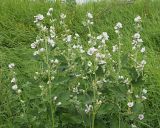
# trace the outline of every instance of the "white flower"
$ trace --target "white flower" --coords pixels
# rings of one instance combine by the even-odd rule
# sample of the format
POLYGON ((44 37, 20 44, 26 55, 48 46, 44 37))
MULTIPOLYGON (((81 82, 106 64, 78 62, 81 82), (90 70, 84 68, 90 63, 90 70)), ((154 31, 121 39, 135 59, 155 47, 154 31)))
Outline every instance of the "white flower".
POLYGON ((102 35, 100 35, 96 37, 98 38, 96 39, 101 40, 102 39, 102 35))
POLYGON ((121 29, 123 27, 122 24, 123 23, 118 22, 114 28, 116 30, 121 29))
POLYGON ((51 13, 49 12, 47 12, 47 16, 51 16, 51 13))
POLYGON ((91 56, 92 55, 98 50, 94 47, 91 48, 89 48, 87 52, 87 54, 91 56))
POLYGON ((62 13, 61 12, 60 17, 61 19, 65 19, 66 17, 66 15, 62 13))
POLYGON ((141 121, 142 120, 144 119, 144 115, 143 114, 139 114, 138 117, 141 121))
POLYGON ((66 42, 71 42, 72 40, 72 35, 68 35, 66 39, 66 42))
POLYGON ((145 52, 145 48, 144 46, 141 50, 141 53, 144 53, 145 52))
POLYGON ((125 84, 129 84, 129 79, 127 77, 124 81, 125 84))
POLYGON ((37 23, 38 21, 42 21, 44 18, 45 17, 41 14, 37 14, 39 15, 33 16, 35 17, 35 21, 33 22, 37 23))
POLYGON ((48 30, 49 29, 45 26, 41 26, 43 27, 41 28, 43 32, 47 32, 48 30))
POLYGON ((53 76, 52 75, 51 80, 54 80, 56 78, 53 76))
POLYGON ((18 89, 17 92, 19 94, 23 91, 20 89, 18 89))
POLYGON ((84 52, 83 48, 80 48, 80 53, 84 53, 85 51, 84 52))
POLYGON ((35 56, 39 54, 39 51, 36 51, 32 54, 35 56))
POLYGON ((90 38, 93 36, 90 34, 86 35, 90 38))
POLYGON ((96 57, 97 59, 101 59, 105 58, 105 55, 100 53, 96 53, 96 57))
POLYGON ((131 127, 133 128, 137 128, 137 126, 133 124, 131 124, 131 127))
POLYGON ((12 78, 11 83, 16 83, 16 78, 12 78))
POLYGON ((146 96, 142 96, 142 99, 145 100, 148 98, 146 96))
POLYGON ((55 105, 59 106, 63 103, 59 102, 55 105))
POLYGON ((15 67, 15 65, 16 64, 12 63, 7 66, 11 69, 15 67))
POLYGON ((40 47, 39 52, 44 52, 45 50, 45 48, 41 48, 40 47))
POLYGON ((135 33, 133 37, 135 39, 140 39, 140 37, 141 37, 139 33, 135 33))
POLYGON ((88 113, 93 109, 93 106, 91 105, 86 104, 85 106, 86 106, 85 112, 88 113))
POLYGON ((103 32, 102 34, 105 39, 108 40, 109 38, 108 34, 106 33, 108 32, 103 32))
POLYGON ((87 64, 90 68, 92 66, 92 62, 90 61, 89 60, 87 64))
POLYGON ((73 45, 73 47, 71 48, 76 49, 77 47, 77 45, 73 45))
MULTIPOLYGON (((106 33, 108 32, 104 32, 102 33, 103 39, 105 41, 107 41, 109 38, 108 34, 106 33)), ((104 42, 104 43, 105 43, 106 42, 104 42)))
POLYGON ((135 23, 138 23, 142 22, 141 17, 139 16, 137 16, 134 20, 135 23))
POLYGON ((54 96, 53 100, 56 101, 57 100, 57 96, 54 96))
POLYGON ((79 94, 79 92, 78 87, 74 87, 73 90, 73 92, 79 94))
MULTIPOLYGON (((22 103, 26 102, 24 100, 20 100, 21 104, 22 103)), ((22 118, 24 115, 25 114, 21 114, 22 118)))
POLYGON ((145 94, 148 92, 146 91, 148 90, 144 89, 141 91, 145 94))
POLYGON ((80 37, 78 33, 75 33, 75 35, 77 38, 80 37))
POLYGON ((129 88, 128 93, 132 94, 133 93, 129 88))
POLYGON ((119 79, 124 79, 124 76, 118 76, 119 79))
POLYGON ((144 61, 143 59, 141 62, 141 65, 145 65, 146 63, 145 59, 144 61))
POLYGON ((101 105, 102 103, 102 101, 101 100, 97 100, 96 103, 97 105, 101 105))
POLYGON ((115 52, 118 50, 118 46, 116 45, 114 46, 112 46, 112 51, 115 52))
POLYGON ((47 11, 47 16, 51 16, 52 11, 53 13, 53 8, 49 8, 48 13, 47 11))
POLYGON ((100 60, 99 63, 101 65, 106 64, 106 61, 102 60, 100 60))
POLYGON ((47 11, 52 12, 53 10, 53 8, 49 8, 49 10, 47 11))
POLYGON ((139 95, 135 95, 136 98, 139 98, 139 95))
POLYGON ((34 43, 32 43, 31 46, 32 49, 35 49, 37 45, 34 43))
POLYGON ((97 39, 102 41, 102 42, 104 45, 107 40, 108 42, 109 37, 107 33, 108 32, 103 32, 101 35, 97 36, 97 39))
POLYGON ((48 42, 51 46, 52 47, 56 46, 55 45, 55 43, 53 39, 49 38, 48 37, 48 42))
POLYGON ((39 75, 39 72, 35 72, 36 75, 39 75))
POLYGON ((119 21, 114 28, 116 33, 119 33, 120 29, 123 27, 121 23, 119 21))
POLYGON ((12 86, 12 90, 16 91, 18 88, 18 86, 16 84, 12 86))
POLYGON ((57 60, 56 58, 54 61, 55 64, 58 64, 59 62, 58 58, 57 60))
POLYGON ((87 16, 90 20, 91 19, 93 18, 93 15, 89 12, 88 11, 87 16))
POLYGON ((144 41, 141 39, 137 39, 138 44, 139 43, 142 43, 144 41))
POLYGON ((134 102, 128 102, 127 106, 128 104, 128 108, 129 106, 130 108, 134 106, 134 102))

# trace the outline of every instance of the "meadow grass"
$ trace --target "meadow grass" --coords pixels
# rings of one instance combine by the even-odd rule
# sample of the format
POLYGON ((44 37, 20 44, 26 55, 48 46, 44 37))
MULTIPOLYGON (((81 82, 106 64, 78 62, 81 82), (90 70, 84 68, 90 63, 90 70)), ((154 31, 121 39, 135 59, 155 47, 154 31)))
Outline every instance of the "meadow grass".
MULTIPOLYGON (((160 48, 160 12, 159 10, 160 6, 160 2, 159 0, 152 2, 148 0, 140 1, 137 0, 135 3, 131 4, 116 1, 114 2, 107 2, 103 1, 98 3, 88 3, 85 5, 66 4, 62 5, 58 3, 53 4, 42 0, 38 0, 33 2, 26 0, 0 0, 0 67, 0 127, 5 128, 10 127, 14 127, 10 121, 15 117, 11 113, 11 111, 16 111, 9 108, 14 104, 15 99, 11 97, 8 88, 8 81, 9 81, 7 76, 8 72, 8 64, 12 62, 16 63, 17 67, 17 71, 19 82, 27 86, 27 82, 33 82, 32 78, 34 73, 38 67, 38 65, 32 58, 32 52, 30 48, 30 44, 34 41, 36 36, 38 32, 33 22, 34 20, 34 16, 40 13, 43 14, 47 12, 48 8, 53 7, 54 9, 54 16, 58 18, 59 14, 63 12, 68 15, 67 19, 67 23, 71 31, 79 33, 80 36, 83 37, 83 42, 85 43, 87 37, 83 35, 87 31, 83 26, 81 21, 85 18, 86 12, 91 11, 94 16, 94 25, 93 29, 95 33, 99 33, 105 31, 107 31, 113 41, 115 37, 114 26, 117 22, 121 22, 125 26, 122 32, 124 36, 123 39, 124 46, 126 50, 130 49, 129 45, 132 41, 131 38, 134 32, 132 28, 133 28, 133 17, 140 15, 143 21, 143 26, 142 35, 146 49, 147 57, 147 66, 145 70, 148 76, 146 87, 148 88, 148 98, 145 104, 145 110, 146 115, 144 124, 141 125, 145 128, 160 128, 160 107, 159 109, 160 103, 160 48), (24 81, 27 79, 29 81, 24 81)), ((34 91, 30 93, 32 98, 35 92, 34 91)), ((32 84, 30 88, 35 88, 32 84)))

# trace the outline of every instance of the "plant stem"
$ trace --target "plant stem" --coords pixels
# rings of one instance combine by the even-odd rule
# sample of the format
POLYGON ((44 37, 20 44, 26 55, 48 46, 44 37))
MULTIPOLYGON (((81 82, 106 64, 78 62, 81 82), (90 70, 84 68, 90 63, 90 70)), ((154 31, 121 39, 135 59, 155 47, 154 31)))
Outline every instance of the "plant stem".
MULTIPOLYGON (((117 80, 117 85, 119 85, 119 83, 118 79, 120 74, 121 66, 121 38, 120 40, 121 37, 119 33, 118 36, 118 67, 117 80)), ((121 107, 119 107, 119 117, 118 115, 119 121, 119 126, 118 127, 120 128, 121 126, 121 120, 120 115, 121 107)))
POLYGON ((52 105, 53 107, 52 100, 52 93, 51 80, 51 72, 50 74, 51 70, 51 67, 49 63, 49 53, 48 48, 47 41, 45 41, 46 43, 45 42, 46 54, 46 62, 48 70, 48 79, 49 83, 48 88, 49 97, 48 101, 50 105, 51 115, 52 128, 56 127, 54 125, 54 111, 52 105))
POLYGON ((95 112, 93 110, 92 121, 92 128, 94 128, 95 120, 95 112))

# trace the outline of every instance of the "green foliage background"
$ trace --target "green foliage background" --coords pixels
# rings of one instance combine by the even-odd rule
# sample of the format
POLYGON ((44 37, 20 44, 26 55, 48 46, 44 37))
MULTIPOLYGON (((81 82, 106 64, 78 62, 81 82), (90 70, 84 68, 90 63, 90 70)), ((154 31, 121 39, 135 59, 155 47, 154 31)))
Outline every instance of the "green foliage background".
MULTIPOLYGON (((146 86, 148 89, 148 98, 145 107, 146 110, 144 128, 160 128, 160 98, 160 42, 160 2, 159 0, 152 2, 148 0, 141 1, 137 0, 133 4, 122 2, 115 1, 109 2, 104 1, 97 3, 89 3, 82 6, 76 5, 73 3, 69 3, 65 5, 62 5, 58 3, 55 4, 39 0, 32 2, 28 0, 0 0, 0 66, 0 127, 5 128, 4 117, 6 118, 10 116, 1 114, 8 110, 10 106, 14 105, 14 98, 10 98, 8 88, 8 64, 12 62, 17 65, 17 72, 19 83, 24 84, 24 86, 28 86, 33 89, 33 92, 29 92, 32 103, 32 96, 36 95, 36 90, 34 90, 35 87, 33 79, 33 74, 36 70, 38 68, 38 64, 33 60, 30 44, 34 41, 36 36, 38 32, 33 22, 34 20, 34 16, 40 13, 43 14, 48 11, 48 8, 53 7, 54 9, 54 16, 58 17, 61 12, 67 13, 67 23, 72 31, 78 33, 83 39, 84 43, 86 43, 86 37, 82 34, 88 31, 84 28, 81 21, 85 18, 86 12, 89 11, 93 13, 94 17, 94 28, 95 33, 99 33, 103 31, 107 31, 113 41, 116 36, 114 32, 114 25, 118 22, 122 22, 124 27, 122 31, 123 35, 123 40, 125 49, 127 50, 131 41, 131 37, 134 33, 133 28, 133 18, 138 15, 142 16, 143 22, 143 28, 142 35, 147 51, 147 66, 145 70, 149 76, 146 86), (5 106, 6 103, 9 106, 5 106)), ((61 33, 61 30, 58 31, 61 33)))

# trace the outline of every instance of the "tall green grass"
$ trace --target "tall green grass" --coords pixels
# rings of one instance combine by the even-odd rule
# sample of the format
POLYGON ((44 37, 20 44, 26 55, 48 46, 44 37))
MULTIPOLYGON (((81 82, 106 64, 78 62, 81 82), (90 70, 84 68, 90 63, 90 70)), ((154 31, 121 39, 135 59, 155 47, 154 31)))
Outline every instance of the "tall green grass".
POLYGON ((117 1, 113 2, 107 2, 103 1, 98 3, 88 3, 84 5, 66 4, 62 5, 58 3, 53 4, 42 0, 38 0, 34 2, 27 0, 0 0, 0 66, 0 127, 5 128, 9 127, 9 119, 5 119, 4 117, 10 117, 9 108, 12 102, 9 98, 7 89, 8 85, 7 71, 8 73, 7 67, 10 62, 15 62, 19 70, 17 70, 20 83, 26 83, 25 78, 32 80, 33 75, 31 74, 36 71, 37 65, 32 58, 32 53, 30 48, 30 44, 34 41, 37 34, 36 28, 33 22, 35 15, 40 13, 45 14, 50 6, 54 8, 54 15, 57 19, 59 15, 62 12, 67 14, 67 23, 72 31, 80 34, 83 38, 84 43, 86 43, 86 37, 81 34, 87 30, 83 28, 82 22, 88 10, 94 14, 94 26, 93 30, 97 33, 104 31, 107 31, 113 41, 115 36, 114 30, 114 26, 117 22, 121 21, 124 27, 122 32, 124 36, 123 40, 124 44, 123 46, 128 50, 129 49, 129 45, 132 41, 130 37, 133 35, 133 17, 138 15, 142 16, 143 22, 143 28, 142 35, 145 45, 147 49, 147 61, 148 65, 145 69, 149 77, 146 85, 149 91, 149 95, 148 99, 146 103, 146 124, 143 124, 145 128, 160 128, 160 107, 159 109, 160 103, 160 62, 160 12, 159 10, 160 6, 160 2, 159 0, 152 2, 148 0, 139 1, 139 0, 132 4, 117 1), (7 116, 2 114, 6 112, 7 116))

